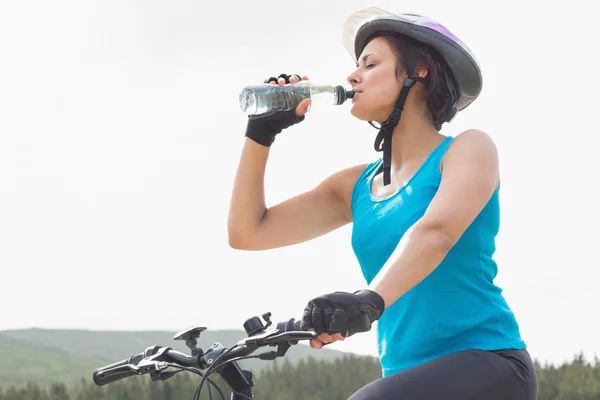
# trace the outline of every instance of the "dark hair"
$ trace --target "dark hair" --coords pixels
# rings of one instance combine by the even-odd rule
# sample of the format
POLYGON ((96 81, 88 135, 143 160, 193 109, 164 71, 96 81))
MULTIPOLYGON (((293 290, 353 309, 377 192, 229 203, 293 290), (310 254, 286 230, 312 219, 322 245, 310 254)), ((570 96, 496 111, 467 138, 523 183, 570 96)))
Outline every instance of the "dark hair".
MULTIPOLYGON (((427 79, 425 85, 424 99, 432 116, 434 127, 439 131, 444 122, 447 111, 453 104, 452 94, 447 85, 445 69, 445 64, 441 61, 441 57, 432 49, 427 46, 422 45, 397 34, 388 33, 384 32, 376 35, 385 39, 398 59, 396 71, 398 78, 401 72, 407 69, 403 56, 408 54, 407 47, 411 45, 414 49, 415 63, 415 67, 419 65, 426 67, 428 71, 427 79)), ((406 71, 409 75, 415 71, 406 71)))

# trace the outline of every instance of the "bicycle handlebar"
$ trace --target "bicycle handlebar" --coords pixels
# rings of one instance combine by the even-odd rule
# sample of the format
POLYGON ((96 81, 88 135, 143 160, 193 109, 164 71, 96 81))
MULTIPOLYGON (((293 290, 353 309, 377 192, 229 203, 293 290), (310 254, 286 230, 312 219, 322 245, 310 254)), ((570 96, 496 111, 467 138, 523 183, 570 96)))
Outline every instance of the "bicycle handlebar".
POLYGON ((218 373, 232 390, 232 400, 251 398, 254 383, 251 372, 240 369, 237 361, 246 358, 257 358, 265 360, 272 360, 284 356, 288 349, 302 340, 314 339, 317 335, 313 332, 300 331, 300 322, 293 318, 273 325, 270 320, 271 312, 261 316, 268 323, 264 326, 259 317, 253 317, 246 320, 243 326, 248 336, 227 348, 216 342, 205 352, 196 346, 197 340, 206 327, 194 327, 178 333, 174 336, 174 340, 185 340, 187 346, 191 351, 190 356, 168 347, 158 345, 149 347, 143 352, 134 355, 126 359, 95 369, 92 375, 95 385, 102 386, 136 375, 151 374, 152 380, 166 380, 182 370, 193 372, 203 377, 194 394, 194 399, 199 399, 201 388, 205 379, 215 386, 223 398, 223 392, 207 377, 214 372, 218 373), (258 349, 267 346, 276 347, 275 351, 266 352, 251 356, 258 349), (175 371, 166 371, 171 366, 175 371), (198 369, 206 370, 204 375, 198 369))

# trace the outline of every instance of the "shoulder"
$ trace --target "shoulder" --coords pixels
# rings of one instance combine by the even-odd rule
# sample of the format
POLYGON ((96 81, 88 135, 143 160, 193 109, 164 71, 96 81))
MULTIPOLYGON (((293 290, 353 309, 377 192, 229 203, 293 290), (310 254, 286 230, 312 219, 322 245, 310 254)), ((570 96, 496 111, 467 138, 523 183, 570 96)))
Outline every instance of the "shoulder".
POLYGON ((457 155, 466 156, 473 156, 477 155, 497 157, 498 151, 495 143, 489 134, 479 129, 468 129, 459 134, 454 138, 447 151, 446 156, 453 157, 457 155))
POLYGON ((482 172, 486 172, 496 179, 498 174, 498 149, 492 137, 487 133, 479 129, 468 129, 457 135, 450 144, 447 151, 442 160, 441 165, 442 177, 447 169, 463 169, 467 167, 477 167, 482 168, 482 172))

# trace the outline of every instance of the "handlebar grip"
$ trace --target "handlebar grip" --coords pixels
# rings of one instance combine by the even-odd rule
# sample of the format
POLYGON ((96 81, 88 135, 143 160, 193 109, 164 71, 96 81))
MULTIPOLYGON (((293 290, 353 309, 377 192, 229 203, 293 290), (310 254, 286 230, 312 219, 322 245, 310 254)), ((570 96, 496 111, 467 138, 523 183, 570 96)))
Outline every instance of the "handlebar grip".
POLYGON ((300 320, 293 322, 293 330, 296 331, 300 331, 301 323, 301 321, 300 320))
POLYGON ((134 371, 122 369, 116 369, 119 367, 123 367, 130 364, 136 365, 138 363, 144 358, 144 353, 139 353, 129 358, 95 369, 92 375, 94 383, 99 386, 101 386, 129 377, 137 374, 134 371), (110 371, 114 369, 116 371, 110 371))

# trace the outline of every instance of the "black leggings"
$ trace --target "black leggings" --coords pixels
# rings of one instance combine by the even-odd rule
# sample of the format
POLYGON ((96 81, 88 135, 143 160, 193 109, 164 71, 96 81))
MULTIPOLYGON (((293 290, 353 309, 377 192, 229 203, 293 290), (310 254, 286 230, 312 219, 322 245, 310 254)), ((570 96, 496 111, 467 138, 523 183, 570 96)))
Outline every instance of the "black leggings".
POLYGON ((496 351, 466 350, 449 354, 414 367, 376 380, 362 388, 352 395, 349 400, 498 400, 537 400, 537 380, 534 365, 527 350, 502 350, 496 351))

